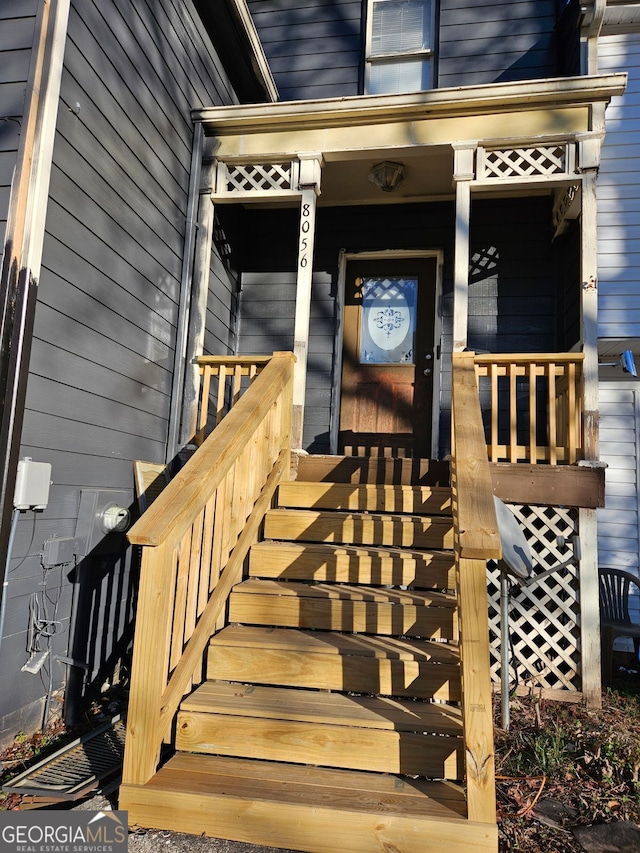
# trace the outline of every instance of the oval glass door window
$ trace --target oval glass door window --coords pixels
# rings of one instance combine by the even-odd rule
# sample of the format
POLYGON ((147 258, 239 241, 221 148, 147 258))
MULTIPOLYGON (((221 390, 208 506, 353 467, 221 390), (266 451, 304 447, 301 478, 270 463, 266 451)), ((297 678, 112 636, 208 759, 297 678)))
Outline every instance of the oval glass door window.
POLYGON ((402 276, 366 278, 362 280, 362 308, 360 338, 360 362, 372 364, 414 364, 417 285, 417 277, 402 276))

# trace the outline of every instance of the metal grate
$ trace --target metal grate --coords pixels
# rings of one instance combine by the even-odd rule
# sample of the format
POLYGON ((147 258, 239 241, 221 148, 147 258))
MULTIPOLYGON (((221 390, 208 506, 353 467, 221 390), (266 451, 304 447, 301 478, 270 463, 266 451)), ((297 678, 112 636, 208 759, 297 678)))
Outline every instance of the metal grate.
POLYGON ((24 795, 31 795, 53 801, 74 801, 95 790, 120 773, 123 760, 126 729, 123 721, 117 717, 107 723, 67 745, 3 785, 3 790, 24 795))

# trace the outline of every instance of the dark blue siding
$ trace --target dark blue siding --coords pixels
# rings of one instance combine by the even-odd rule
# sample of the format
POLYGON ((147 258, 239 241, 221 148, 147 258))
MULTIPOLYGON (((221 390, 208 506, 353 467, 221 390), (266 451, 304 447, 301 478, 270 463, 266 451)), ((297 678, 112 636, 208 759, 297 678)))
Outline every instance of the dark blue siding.
POLYGON ((439 53, 438 69, 439 87, 445 87, 542 78, 556 75, 555 22, 555 0, 447 0, 440 1, 439 53))
POLYGON ((362 5, 360 0, 275 0, 249 0, 249 6, 270 64, 282 100, 308 99, 356 95, 361 93, 362 60, 364 44, 362 5))
MULTIPOLYGON (((362 93, 366 0, 293 0, 249 0, 249 5, 275 77, 282 100, 307 99, 350 96, 362 93)), ((557 74, 555 25, 556 5, 554 0, 441 0, 439 13, 438 62, 438 88, 542 78, 557 74)))
MULTIPOLYGON (((133 460, 164 461, 171 389, 192 142, 191 108, 232 103, 238 100, 190 0, 72 0, 59 109, 20 456, 51 462, 54 488, 48 509, 42 514, 24 513, 19 523, 10 575, 9 613, 0 665, 0 682, 18 684, 17 689, 0 693, 0 740, 31 724, 24 709, 42 707, 43 679, 19 670, 26 657, 30 597, 43 579, 39 553, 47 538, 75 535, 81 489, 121 489, 133 503, 133 460), (16 651, 7 658, 5 648, 16 651)), ((79 564, 80 601, 77 643, 70 645, 69 624, 73 564, 50 572, 51 595, 61 594, 54 653, 72 654, 89 665, 88 679, 99 684, 116 668, 130 641, 135 599, 136 569, 131 547, 109 556, 90 555, 79 564)), ((233 340, 235 286, 228 270, 220 260, 213 257, 206 343, 210 350, 227 352, 233 340)), ((66 668, 52 661, 54 687, 60 688, 66 668)))
POLYGON ((5 0, 0 5, 0 115, 2 119, 0 123, 0 246, 4 246, 4 241, 10 194, 11 183, 18 149, 21 123, 25 102, 25 94, 32 54, 37 5, 35 0, 5 0))

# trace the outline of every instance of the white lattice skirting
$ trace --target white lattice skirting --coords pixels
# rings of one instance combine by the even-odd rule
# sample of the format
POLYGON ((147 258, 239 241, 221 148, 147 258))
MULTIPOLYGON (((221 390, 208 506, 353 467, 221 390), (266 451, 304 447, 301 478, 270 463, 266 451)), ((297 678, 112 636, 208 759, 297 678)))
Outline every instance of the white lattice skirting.
MULTIPOLYGON (((571 566, 544 579, 538 584, 527 587, 512 586, 510 608, 510 630, 512 647, 510 681, 512 687, 516 684, 530 688, 577 691, 581 689, 580 620, 579 586, 576 567, 571 566)), ((538 573, 570 558, 573 552, 573 546, 569 539, 577 530, 577 514, 575 510, 546 507, 510 505, 522 527, 539 564, 533 572, 538 573), (558 544, 558 536, 566 540, 565 544, 558 544)), ((489 616, 491 643, 491 672, 494 683, 501 680, 500 650, 501 646, 499 569, 490 563, 488 573, 489 616)))

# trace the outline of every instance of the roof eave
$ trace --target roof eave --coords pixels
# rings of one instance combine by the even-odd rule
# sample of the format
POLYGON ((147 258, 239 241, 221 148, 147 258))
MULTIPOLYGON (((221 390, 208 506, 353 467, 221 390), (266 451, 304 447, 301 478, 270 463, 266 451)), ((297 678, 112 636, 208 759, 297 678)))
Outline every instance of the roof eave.
POLYGON ((496 113, 607 102, 614 96, 622 95, 626 86, 627 74, 620 73, 566 78, 549 78, 542 80, 450 88, 403 95, 358 96, 334 99, 292 101, 262 104, 202 108, 192 111, 193 120, 202 121, 207 132, 217 134, 311 127, 337 127, 374 122, 381 123, 419 119, 496 113))
POLYGON ((252 64, 257 75, 260 79, 265 91, 272 102, 277 102, 279 95, 272 73, 256 28, 248 7, 246 0, 228 0, 234 9, 238 20, 245 33, 252 59, 252 64))

